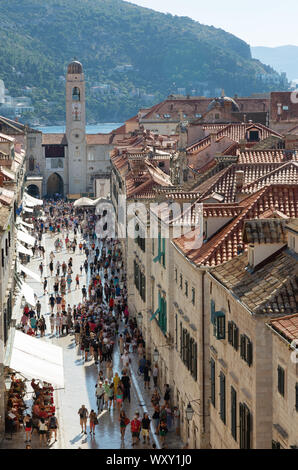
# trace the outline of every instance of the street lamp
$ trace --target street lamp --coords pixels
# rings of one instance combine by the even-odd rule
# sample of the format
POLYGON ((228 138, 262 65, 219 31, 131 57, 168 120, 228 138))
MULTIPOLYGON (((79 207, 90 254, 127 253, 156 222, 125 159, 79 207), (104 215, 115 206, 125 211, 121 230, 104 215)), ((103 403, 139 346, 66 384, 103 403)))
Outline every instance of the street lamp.
POLYGON ((143 317, 141 312, 140 311, 137 315, 137 323, 139 328, 141 328, 143 317))
POLYGON ((187 421, 189 422, 193 419, 194 411, 190 403, 189 403, 187 407, 185 412, 187 421))
POLYGON ((154 362, 158 362, 159 358, 160 354, 159 356, 159 352, 155 347, 153 354, 153 358, 154 362))

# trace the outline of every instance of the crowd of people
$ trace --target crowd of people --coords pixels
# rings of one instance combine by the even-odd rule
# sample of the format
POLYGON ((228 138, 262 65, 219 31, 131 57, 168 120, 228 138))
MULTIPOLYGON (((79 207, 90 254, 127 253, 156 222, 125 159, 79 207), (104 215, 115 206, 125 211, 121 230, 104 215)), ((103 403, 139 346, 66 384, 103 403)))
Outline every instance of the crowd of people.
MULTIPOLYGON (((162 405, 160 395, 157 387, 159 376, 158 364, 152 364, 146 356, 145 342, 134 318, 130 317, 127 302, 126 276, 120 241, 113 239, 98 239, 94 229, 99 216, 88 210, 76 213, 72 204, 61 200, 44 202, 45 217, 33 219, 34 229, 37 239, 32 255, 42 257, 38 268, 43 281, 44 295, 49 295, 49 311, 50 334, 57 337, 74 333, 75 343, 84 362, 93 360, 99 371, 95 389, 97 412, 93 410, 89 412, 83 404, 78 412, 82 433, 87 433, 86 424, 89 418, 89 432, 93 438, 101 416, 112 409, 117 410, 121 439, 124 440, 126 427, 130 424, 133 446, 138 444, 142 434, 144 444, 150 442, 151 429, 159 436, 163 447, 168 432, 175 430, 179 434, 179 410, 171 405, 170 387, 166 384, 162 405), (153 391, 151 401, 154 411, 151 417, 145 412, 141 418, 138 410, 131 419, 127 415, 125 404, 131 402, 131 371, 132 359, 138 357, 138 375, 143 377, 144 388, 150 390, 153 384, 153 391), (55 249, 50 252, 48 265, 49 277, 44 277, 44 265, 45 251, 42 245, 42 235, 48 233, 53 238, 55 249), (81 289, 81 301, 75 305, 68 304, 66 298, 75 280, 74 290, 81 289), (79 267, 80 272, 74 272, 73 257, 78 249, 84 260, 79 267), (121 358, 121 370, 116 371, 113 361, 115 347, 117 347, 121 358), (67 261, 62 261, 60 254, 64 244, 67 253, 71 255, 67 261), (80 279, 85 270, 86 282, 80 288, 80 279), (151 420, 155 427, 151 428, 151 420)), ((22 329, 28 334, 44 336, 46 328, 46 323, 38 300, 35 309, 25 306, 22 318, 22 329)))

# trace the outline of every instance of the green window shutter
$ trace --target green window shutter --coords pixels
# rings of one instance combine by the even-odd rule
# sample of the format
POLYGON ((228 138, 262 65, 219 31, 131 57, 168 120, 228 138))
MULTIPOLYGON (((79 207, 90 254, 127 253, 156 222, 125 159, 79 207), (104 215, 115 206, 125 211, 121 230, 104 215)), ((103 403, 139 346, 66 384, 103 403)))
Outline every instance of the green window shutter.
POLYGON ((167 303, 165 299, 164 302, 164 335, 167 331, 167 303))
POLYGON ((162 308, 162 300, 161 295, 159 290, 158 295, 158 302, 159 316, 158 321, 159 325, 161 324, 162 308))
POLYGON ((194 351, 193 355, 194 357, 193 374, 194 379, 197 381, 197 344, 198 343, 194 342, 194 351))
POLYGON ((245 359, 245 346, 246 348, 245 341, 245 336, 242 334, 240 337, 240 357, 243 359, 245 359))
POLYGON ((225 386, 225 376, 223 372, 220 372, 220 417, 224 424, 226 423, 226 405, 225 386))
POLYGON ((180 358, 183 359, 183 335, 182 322, 180 322, 180 358))
POLYGON ((237 394, 235 389, 231 386, 231 432, 233 437, 237 442, 237 394))
POLYGON ((215 372, 215 362, 211 357, 210 363, 211 369, 210 373, 211 383, 211 402, 214 407, 216 406, 216 397, 215 393, 216 391, 215 372))
POLYGON ((238 351, 239 345, 239 329, 235 324, 233 334, 233 346, 236 351, 238 351))
POLYGON ((211 302, 211 308, 210 306, 211 312, 211 323, 214 324, 215 318, 215 303, 212 299, 211 302))
POLYGON ((250 367, 253 361, 253 346, 251 341, 249 340, 248 339, 247 348, 247 362, 250 367))
POLYGON ((161 252, 162 262, 163 266, 165 267, 165 238, 162 238, 162 254, 161 252))
POLYGON ((228 343, 232 345, 233 343, 233 324, 230 320, 228 323, 228 343))
POLYGON ((285 374, 284 369, 280 366, 278 366, 278 390, 281 395, 284 396, 284 386, 285 374))

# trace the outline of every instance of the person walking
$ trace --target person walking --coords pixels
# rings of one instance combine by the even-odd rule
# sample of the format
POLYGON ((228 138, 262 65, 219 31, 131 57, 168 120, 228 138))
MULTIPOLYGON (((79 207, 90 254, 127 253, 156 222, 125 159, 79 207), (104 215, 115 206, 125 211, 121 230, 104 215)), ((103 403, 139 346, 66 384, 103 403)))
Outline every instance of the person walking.
POLYGON ((80 409, 79 408, 78 413, 80 417, 80 423, 82 430, 81 432, 85 434, 87 434, 86 429, 87 420, 88 416, 88 411, 84 404, 82 405, 80 409))
POLYGON ((25 419, 24 417, 23 423, 25 431, 25 439, 26 437, 25 443, 30 442, 31 442, 32 424, 32 419, 30 414, 26 414, 25 419))
POLYGON ((49 321, 50 319, 51 335, 55 334, 54 333, 55 319, 55 316, 53 312, 50 316, 50 317, 49 321))
POLYGON ((39 300, 38 300, 36 304, 36 310, 38 319, 40 318, 41 308, 41 304, 39 300))
POLYGON ((55 439, 55 443, 57 441, 57 437, 58 421, 55 415, 55 413, 53 413, 49 420, 49 429, 50 433, 49 438, 51 440, 53 432, 54 432, 55 439))
POLYGON ((47 278, 45 278, 43 283, 44 295, 46 294, 47 290, 47 285, 48 283, 47 278))
POLYGON ((136 414, 135 415, 133 419, 130 424, 131 424, 132 443, 132 447, 133 446, 137 443, 139 439, 139 435, 141 427, 141 423, 136 414))
POLYGON ((96 385, 96 395, 98 412, 103 410, 104 401, 104 397, 105 391, 103 387, 103 383, 101 381, 97 384, 96 385))
POLYGON ((38 426, 39 426, 39 430, 40 442, 41 446, 42 444, 43 443, 47 444, 47 432, 48 428, 44 418, 40 418, 38 426))
POLYGON ((121 410, 119 418, 120 426, 121 439, 122 441, 124 440, 126 428, 130 421, 126 415, 125 411, 123 410, 121 410))
POLYGON ((76 289, 79 289, 79 274, 77 274, 75 278, 76 284, 76 289))
POLYGON ((97 415, 96 414, 93 409, 90 411, 89 418, 90 433, 92 436, 92 432, 94 437, 95 435, 95 425, 99 424, 98 423, 97 415))
POLYGON ((155 363, 152 374, 153 378, 154 386, 156 389, 157 385, 159 370, 158 365, 159 364, 155 363))
POLYGON ((121 380, 122 383, 124 388, 123 389, 123 401, 127 398, 130 404, 130 386, 131 388, 130 379, 128 375, 127 376, 126 370, 123 370, 123 374, 121 380))
POLYGON ((150 423, 151 421, 147 413, 144 413, 143 418, 141 424, 141 430, 143 438, 143 443, 145 444, 147 438, 147 442, 149 445, 150 441, 150 437, 149 433, 150 427, 150 423))

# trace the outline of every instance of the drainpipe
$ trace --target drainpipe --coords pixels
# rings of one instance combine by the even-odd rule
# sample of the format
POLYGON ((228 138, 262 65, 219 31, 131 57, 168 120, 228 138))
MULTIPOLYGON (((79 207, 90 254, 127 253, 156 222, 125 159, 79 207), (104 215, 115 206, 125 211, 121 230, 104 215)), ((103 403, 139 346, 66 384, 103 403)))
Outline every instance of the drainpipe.
POLYGON ((204 317, 205 313, 204 304, 204 283, 205 271, 203 271, 202 274, 202 290, 201 288, 202 296, 202 306, 201 310, 202 314, 202 375, 203 379, 202 384, 203 385, 202 390, 202 404, 203 408, 202 419, 202 429, 204 434, 205 432, 205 354, 204 350, 205 336, 205 326, 204 317))

